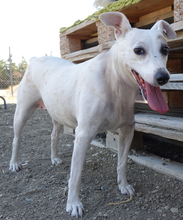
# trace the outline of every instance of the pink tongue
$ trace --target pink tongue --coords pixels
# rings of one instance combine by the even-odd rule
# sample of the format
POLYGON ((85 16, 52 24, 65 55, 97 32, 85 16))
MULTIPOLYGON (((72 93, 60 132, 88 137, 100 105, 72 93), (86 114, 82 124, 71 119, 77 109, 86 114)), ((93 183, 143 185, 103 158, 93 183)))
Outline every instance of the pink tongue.
POLYGON ((148 104, 151 108, 151 109, 160 113, 164 113, 168 111, 168 109, 169 109, 162 92, 160 88, 158 87, 153 86, 146 82, 145 82, 147 94, 147 98, 148 104))

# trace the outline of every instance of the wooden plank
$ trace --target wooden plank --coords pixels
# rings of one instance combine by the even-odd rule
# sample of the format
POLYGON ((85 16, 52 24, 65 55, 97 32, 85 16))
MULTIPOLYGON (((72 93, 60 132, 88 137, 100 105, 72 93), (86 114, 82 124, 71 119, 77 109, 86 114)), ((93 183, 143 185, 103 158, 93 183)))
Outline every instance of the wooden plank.
POLYGON ((183 141, 183 131, 180 132, 176 130, 166 130, 165 128, 153 127, 149 125, 143 124, 135 123, 135 130, 140 132, 152 134, 163 137, 169 139, 171 139, 179 141, 183 141))
POLYGON ((171 24, 172 28, 176 31, 180 31, 183 30, 183 21, 178 21, 180 22, 173 23, 171 24))
POLYGON ((178 73, 180 74, 171 74, 170 76, 170 80, 168 81, 173 82, 183 82, 183 73, 178 73))
POLYGON ((175 48, 178 47, 182 47, 183 45, 183 31, 178 31, 177 33, 176 31, 177 37, 174 39, 168 39, 168 41, 167 41, 170 46, 171 47, 175 48))
POLYGON ((173 82, 171 82, 163 86, 161 86, 162 91, 163 90, 183 90, 183 82, 181 83, 173 82))
POLYGON ((181 74, 171 74, 170 77, 169 83, 163 86, 161 86, 161 89, 164 90, 183 90, 183 74, 179 73, 181 74))
POLYGON ((82 50, 68 54, 67 54, 61 57, 68 60, 72 62, 79 62, 87 60, 92 58, 99 54, 99 46, 95 46, 97 47, 94 47, 87 49, 82 50))
POLYGON ((106 50, 110 49, 115 42, 116 41, 111 41, 106 43, 105 43, 91 48, 82 50, 68 54, 62 56, 62 58, 66 59, 72 62, 79 62, 84 61, 90 59, 94 57, 100 53, 104 50, 106 50))
POLYGON ((173 133, 174 131, 178 131, 181 132, 181 138, 183 141, 183 118, 170 116, 161 115, 151 114, 147 113, 147 114, 142 113, 139 113, 135 114, 135 123, 137 124, 137 128, 142 129, 146 129, 146 127, 148 127, 147 130, 150 128, 155 129, 164 129, 168 132, 169 131, 173 133))
POLYGON ((134 24, 133 26, 136 27, 142 27, 148 24, 150 24, 154 23, 159 20, 163 19, 167 19, 168 18, 173 17, 174 13, 173 11, 170 11, 163 14, 159 15, 158 15, 149 19, 145 20, 143 20, 134 24))
POLYGON ((129 155, 128 157, 134 161, 135 162, 139 164, 143 165, 152 169, 158 172, 166 175, 177 179, 183 181, 183 164, 176 162, 172 161, 170 162, 166 162, 166 165, 162 165, 162 161, 163 162, 161 157, 156 156, 152 154, 151 154, 147 156, 139 156, 129 155))
POLYGON ((92 38, 90 39, 85 41, 85 45, 91 44, 98 41, 98 37, 94 37, 96 38, 92 38))
POLYGON ((60 36, 71 35, 91 35, 97 32, 96 22, 92 20, 88 20, 86 21, 85 21, 82 23, 78 25, 73 27, 62 33, 60 33, 60 36))
POLYGON ((67 37, 70 39, 75 39, 88 40, 93 38, 91 36, 81 35, 68 35, 67 37))
POLYGON ((133 20, 135 20, 135 18, 138 18, 156 11, 158 11, 169 6, 172 6, 174 4, 174 0, 143 0, 138 3, 124 8, 120 10, 119 11, 125 14, 130 21, 133 20))
POLYGON ((172 6, 168 6, 168 7, 162 9, 151 13, 143 16, 139 17, 139 22, 142 21, 152 18, 156 16, 158 16, 164 14, 164 13, 172 11, 172 6))

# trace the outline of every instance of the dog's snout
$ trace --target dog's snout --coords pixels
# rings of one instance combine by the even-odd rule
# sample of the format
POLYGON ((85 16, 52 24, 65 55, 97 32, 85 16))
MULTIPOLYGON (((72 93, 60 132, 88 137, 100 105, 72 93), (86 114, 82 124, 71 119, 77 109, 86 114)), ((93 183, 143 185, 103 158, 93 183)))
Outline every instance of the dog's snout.
POLYGON ((169 77, 170 78, 168 73, 164 70, 160 70, 156 73, 155 78, 155 79, 159 86, 160 85, 161 86, 165 84, 169 81, 169 77))

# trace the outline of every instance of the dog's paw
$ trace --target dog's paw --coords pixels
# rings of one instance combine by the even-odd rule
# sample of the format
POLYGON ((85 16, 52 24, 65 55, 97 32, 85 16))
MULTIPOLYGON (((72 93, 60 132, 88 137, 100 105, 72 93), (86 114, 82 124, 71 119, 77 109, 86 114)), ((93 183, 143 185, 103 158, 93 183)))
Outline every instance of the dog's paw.
POLYGON ((17 172, 21 170, 22 168, 22 166, 17 162, 12 163, 14 162, 10 162, 9 170, 11 170, 13 172, 17 172))
POLYGON ((119 188, 122 194, 131 195, 135 196, 135 192, 134 188, 130 185, 128 184, 124 186, 124 185, 119 184, 119 188))
POLYGON ((84 209, 82 204, 81 202, 69 203, 68 201, 67 205, 66 210, 68 213, 69 214, 72 216, 77 218, 80 217, 82 218, 83 212, 84 214, 84 209))
POLYGON ((51 161, 53 165, 55 165, 62 164, 62 160, 59 158, 51 158, 51 161))

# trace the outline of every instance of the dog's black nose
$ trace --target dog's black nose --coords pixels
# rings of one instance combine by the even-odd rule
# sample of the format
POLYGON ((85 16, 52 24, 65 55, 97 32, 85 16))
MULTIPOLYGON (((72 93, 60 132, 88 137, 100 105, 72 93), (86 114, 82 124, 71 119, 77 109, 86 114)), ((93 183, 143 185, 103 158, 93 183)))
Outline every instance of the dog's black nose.
POLYGON ((170 78, 168 73, 164 70, 163 71, 161 70, 157 72, 155 76, 155 79, 159 86, 160 85, 161 86, 165 84, 169 81, 169 77, 170 78))

